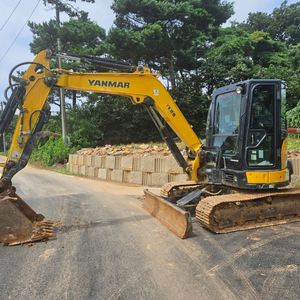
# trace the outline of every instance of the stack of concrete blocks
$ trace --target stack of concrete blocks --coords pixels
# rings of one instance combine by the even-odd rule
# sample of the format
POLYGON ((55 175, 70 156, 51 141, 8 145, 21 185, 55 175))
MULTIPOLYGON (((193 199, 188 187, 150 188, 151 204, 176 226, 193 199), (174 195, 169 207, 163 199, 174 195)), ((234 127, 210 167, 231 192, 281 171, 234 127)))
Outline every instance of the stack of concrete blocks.
POLYGON ((300 175, 300 160, 297 156, 296 158, 289 158, 288 160, 292 163, 293 169, 294 176, 295 175, 300 175))
POLYGON ((76 174, 80 174, 88 177, 127 183, 140 185, 153 186, 161 186, 167 182, 180 181, 186 181, 186 176, 173 157, 153 157, 149 156, 145 157, 133 156, 110 156, 82 155, 74 154, 69 156, 69 161, 67 165, 68 172, 69 171, 76 174))

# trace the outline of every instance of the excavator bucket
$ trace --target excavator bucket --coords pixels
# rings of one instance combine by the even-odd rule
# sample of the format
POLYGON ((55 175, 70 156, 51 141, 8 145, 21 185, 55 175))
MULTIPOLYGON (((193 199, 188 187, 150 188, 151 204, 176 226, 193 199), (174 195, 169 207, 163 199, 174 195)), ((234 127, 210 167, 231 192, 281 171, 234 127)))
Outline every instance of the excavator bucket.
POLYGON ((40 214, 36 214, 34 210, 23 201, 18 195, 14 194, 14 196, 12 197, 5 195, 0 196, 0 242, 2 243, 9 244, 10 246, 14 245, 21 244, 38 241, 39 240, 45 240, 53 235, 53 221, 44 220, 44 216, 40 214))
POLYGON ((176 205, 168 201, 163 198, 156 195, 146 189, 144 192, 145 198, 144 196, 143 208, 156 218, 168 228, 181 238, 183 239, 189 236, 192 231, 192 222, 190 212, 184 210, 180 208, 176 205))

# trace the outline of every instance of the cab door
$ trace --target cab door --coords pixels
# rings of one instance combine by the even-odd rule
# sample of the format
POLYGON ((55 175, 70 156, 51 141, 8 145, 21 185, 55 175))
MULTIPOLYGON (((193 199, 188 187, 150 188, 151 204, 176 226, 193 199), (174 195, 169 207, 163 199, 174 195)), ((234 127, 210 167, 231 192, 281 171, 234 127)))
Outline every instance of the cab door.
POLYGON ((250 103, 250 113, 248 125, 246 156, 247 165, 249 168, 262 169, 274 168, 276 167, 277 131, 278 123, 276 119, 277 103, 277 83, 260 83, 258 84, 252 84, 250 99, 252 100, 250 103))

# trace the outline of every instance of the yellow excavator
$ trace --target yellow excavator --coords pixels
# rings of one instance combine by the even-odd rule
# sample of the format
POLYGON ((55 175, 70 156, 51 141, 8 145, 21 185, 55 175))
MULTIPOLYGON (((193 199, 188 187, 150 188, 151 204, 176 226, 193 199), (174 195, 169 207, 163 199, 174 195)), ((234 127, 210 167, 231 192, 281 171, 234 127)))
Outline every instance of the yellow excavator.
POLYGON ((3 170, 0 182, 0 242, 12 245, 47 239, 53 235, 53 221, 44 219, 44 215, 38 214, 21 199, 12 185, 12 179, 15 174, 25 167, 38 140, 55 133, 41 130, 50 117, 50 106, 47 102, 47 97, 52 88, 56 88, 119 95, 130 99, 132 104, 144 106, 178 163, 187 175, 187 181, 169 183, 163 186, 159 196, 145 189, 144 208, 180 237, 185 239, 192 231, 192 215, 195 214, 200 223, 215 233, 222 233, 298 221, 300 217, 299 190, 286 188, 290 183, 292 169, 287 160, 287 130, 285 114, 286 90, 285 83, 280 80, 248 80, 216 89, 213 94, 210 108, 208 113, 205 143, 200 140, 160 80, 160 74, 152 74, 148 68, 141 66, 134 68, 125 62, 106 59, 85 55, 55 55, 64 58, 97 65, 116 70, 103 73, 79 73, 63 69, 50 69, 50 60, 54 56, 50 50, 44 50, 37 55, 33 62, 25 62, 14 67, 9 76, 9 87, 12 91, 5 108, 0 118, 0 134, 4 133, 18 108, 19 116, 6 162, 2 164, 3 170), (187 147, 187 157, 183 157, 167 128, 167 124, 187 147), (30 65, 18 84, 12 84, 12 73, 20 66, 26 64, 30 65))

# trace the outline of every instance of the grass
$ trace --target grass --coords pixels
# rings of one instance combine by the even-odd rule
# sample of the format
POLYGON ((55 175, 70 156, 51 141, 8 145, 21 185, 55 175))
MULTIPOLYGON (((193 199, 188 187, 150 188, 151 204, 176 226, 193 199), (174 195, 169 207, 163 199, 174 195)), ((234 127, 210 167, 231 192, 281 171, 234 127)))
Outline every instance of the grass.
POLYGON ((288 150, 296 150, 300 149, 300 141, 299 134, 289 134, 288 137, 288 150))

